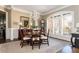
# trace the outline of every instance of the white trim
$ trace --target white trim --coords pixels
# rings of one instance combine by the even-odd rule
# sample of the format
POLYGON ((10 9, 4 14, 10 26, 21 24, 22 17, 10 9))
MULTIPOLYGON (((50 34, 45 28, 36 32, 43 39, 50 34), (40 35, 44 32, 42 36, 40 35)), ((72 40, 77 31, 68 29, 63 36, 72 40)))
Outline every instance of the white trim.
POLYGON ((1 11, 6 13, 6 28, 8 28, 8 12, 2 9, 0 9, 1 11))
POLYGON ((6 12, 5 10, 0 8, 1 11, 6 12))
POLYGON ((16 38, 17 40, 18 36, 18 29, 20 28, 12 28, 13 34, 13 39, 15 39, 16 38))
POLYGON ((6 31, 6 40, 9 39, 11 39, 11 28, 7 28, 6 31))
POLYGON ((64 14, 68 13, 72 13, 74 11, 61 11, 57 12, 51 15, 55 16, 64 14))
POLYGON ((7 7, 4 5, 0 5, 0 7, 8 9, 11 9, 11 7, 7 7))
POLYGON ((18 8, 12 6, 12 10, 19 11, 19 12, 28 13, 28 14, 31 13, 32 15, 32 11, 25 10, 18 8))
POLYGON ((53 30, 53 35, 54 33, 54 16, 53 19, 53 28, 52 26, 53 30))
MULTIPOLYGON (((67 5, 56 9, 54 9, 45 13, 41 13, 41 15, 45 15, 55 12, 60 10, 71 6, 72 5, 67 5)), ((32 11, 28 11, 27 9, 27 11, 23 9, 17 8, 13 6, 12 5, 12 10, 14 10, 26 13, 32 13, 32 11)))
POLYGON ((11 40, 13 40, 13 28, 11 28, 11 40))
POLYGON ((63 21, 63 15, 61 13, 61 19, 62 17, 61 22, 62 22, 61 27, 62 25, 61 30, 61 35, 63 35, 63 29, 64 25, 63 27, 64 23, 63 25, 64 21, 63 23, 64 19, 63 21))
POLYGON ((2 9, 0 9, 3 13, 4 11, 6 15, 6 35, 7 35, 8 23, 8 12, 2 9))
MULTIPOLYGON (((54 16, 60 15, 62 19, 61 22, 62 20, 62 27, 61 31, 62 31, 61 35, 56 35, 54 34, 54 30, 53 31, 53 35, 50 37, 54 37, 66 40, 70 41, 71 35, 63 35, 63 14, 67 13, 71 13, 73 18, 72 19, 72 32, 75 30, 74 25, 74 11, 62 11, 58 12, 54 14, 49 15, 49 17, 47 19, 48 21, 51 16, 53 17, 54 20, 54 18, 54 16)), ((55 26, 54 23, 53 24, 52 30, 53 29, 54 29, 55 26)), ((53 22, 54 22, 54 21, 53 19, 53 22)))
POLYGON ((61 35, 63 35, 63 14, 70 13, 71 13, 73 18, 72 19, 72 24, 73 22, 72 27, 72 33, 74 30, 74 12, 72 11, 61 11, 59 12, 58 12, 54 14, 53 13, 53 17, 59 15, 61 16, 62 20, 62 30, 60 31, 62 31, 61 35))
POLYGON ((45 15, 55 12, 60 10, 71 6, 72 5, 67 5, 65 6, 52 10, 42 14, 40 15, 45 15))
POLYGON ((32 15, 32 11, 25 10, 18 8, 17 8, 13 6, 9 7, 5 7, 5 5, 1 5, 0 7, 7 8, 5 9, 10 9, 21 12, 25 13, 29 13, 27 14, 31 13, 32 15))
POLYGON ((11 38, 10 36, 11 40, 14 40, 16 38, 17 40, 18 36, 18 29, 20 28, 10 28, 11 32, 11 38))
MULTIPOLYGON (((8 7, 5 7, 5 4, 4 6, 0 6, 8 9, 10 9, 14 10, 19 11, 25 13, 29 13, 27 14, 31 13, 32 15, 32 11, 25 10, 23 9, 17 8, 13 6, 10 7, 12 8, 8 7)), ((50 11, 43 13, 40 14, 42 15, 46 15, 60 10, 71 6, 73 5, 67 5, 62 7, 54 9, 53 9, 50 11)))
POLYGON ((75 32, 75 28, 74 24, 75 26, 74 22, 75 24, 74 16, 74 12, 72 12, 72 22, 73 20, 72 24, 73 22, 72 28, 72 32, 75 32))
POLYGON ((6 30, 8 27, 8 12, 6 12, 6 30))

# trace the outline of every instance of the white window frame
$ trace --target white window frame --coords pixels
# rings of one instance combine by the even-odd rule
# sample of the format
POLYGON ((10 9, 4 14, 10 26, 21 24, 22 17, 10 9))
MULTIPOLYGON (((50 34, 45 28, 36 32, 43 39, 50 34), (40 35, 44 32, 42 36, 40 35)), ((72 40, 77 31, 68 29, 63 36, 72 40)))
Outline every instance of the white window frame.
MULTIPOLYGON (((71 29, 72 33, 75 29, 74 28, 74 12, 72 11, 60 11, 62 12, 58 12, 54 14, 53 15, 53 22, 54 22, 54 17, 58 15, 60 15, 62 19, 62 21, 61 19, 62 23, 61 34, 59 35, 63 36, 64 35, 63 32, 63 14, 70 13, 71 13, 73 18, 72 19, 72 31, 71 29)), ((53 24, 53 34, 56 35, 54 32, 55 31, 54 28, 55 27, 54 23, 53 24)))

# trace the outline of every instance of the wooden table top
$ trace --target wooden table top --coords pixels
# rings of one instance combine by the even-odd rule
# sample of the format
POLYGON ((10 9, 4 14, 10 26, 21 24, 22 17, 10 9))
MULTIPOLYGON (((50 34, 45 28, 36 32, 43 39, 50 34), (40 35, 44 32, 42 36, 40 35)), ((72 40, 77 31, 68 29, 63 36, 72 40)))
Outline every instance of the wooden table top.
POLYGON ((66 46, 57 53, 79 53, 79 48, 76 48, 69 45, 70 46, 66 46))

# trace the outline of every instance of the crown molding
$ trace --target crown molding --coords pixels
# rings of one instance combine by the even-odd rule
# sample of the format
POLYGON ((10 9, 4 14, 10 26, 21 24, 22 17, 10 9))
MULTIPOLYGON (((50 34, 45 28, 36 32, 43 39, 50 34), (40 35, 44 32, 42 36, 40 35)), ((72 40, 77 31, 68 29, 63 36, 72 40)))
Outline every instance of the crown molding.
POLYGON ((31 13, 30 14, 33 12, 26 10, 25 10, 18 8, 12 6, 10 7, 6 7, 5 5, 1 5, 0 7, 7 8, 5 9, 13 10, 25 13, 29 13, 27 14, 31 13))
POLYGON ((45 15, 58 11, 71 6, 73 5, 68 5, 66 6, 65 6, 52 10, 45 13, 40 14, 42 15, 45 15))
POLYGON ((5 8, 11 10, 9 9, 13 9, 11 7, 7 7, 4 5, 0 5, 0 7, 5 8))
POLYGON ((12 7, 12 11, 13 10, 25 13, 32 14, 32 11, 30 11, 18 8, 14 7, 12 7))
MULTIPOLYGON (((12 6, 10 7, 5 7, 5 5, 2 5, 0 6, 8 9, 11 9, 17 11, 25 13, 27 13, 30 14, 28 13, 32 14, 32 11, 30 11, 18 8, 12 6)), ((71 5, 67 5, 62 7, 49 11, 44 13, 40 13, 40 15, 47 15, 54 12, 61 10, 68 7, 73 6, 71 5)))
MULTIPOLYGON (((40 15, 45 15, 58 11, 71 6, 73 5, 67 5, 62 7, 49 11, 44 13, 40 13, 40 15)), ((30 11, 18 8, 12 6, 12 10, 14 10, 26 13, 31 13, 31 15, 33 11, 30 11)), ((9 9, 10 9, 10 8, 9 7, 9 9)))

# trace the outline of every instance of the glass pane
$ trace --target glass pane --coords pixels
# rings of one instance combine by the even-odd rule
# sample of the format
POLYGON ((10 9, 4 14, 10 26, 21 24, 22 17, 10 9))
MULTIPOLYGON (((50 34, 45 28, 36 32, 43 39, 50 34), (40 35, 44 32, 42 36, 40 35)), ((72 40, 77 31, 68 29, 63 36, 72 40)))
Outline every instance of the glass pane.
POLYGON ((69 35, 67 34, 71 33, 72 27, 72 14, 66 14, 64 15, 63 16, 63 34, 65 35, 69 35))
POLYGON ((61 34, 61 16, 59 15, 60 16, 55 16, 54 19, 54 34, 58 35, 61 34))

